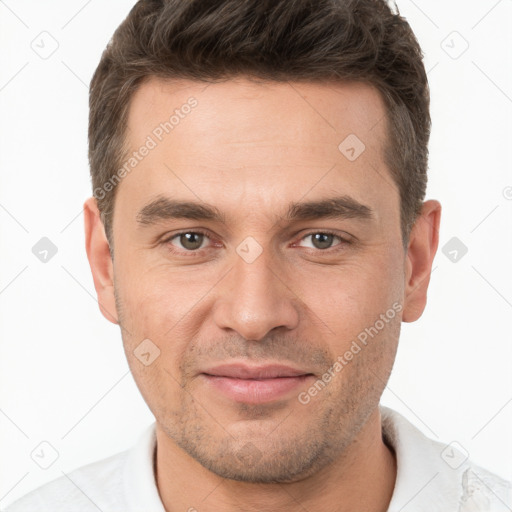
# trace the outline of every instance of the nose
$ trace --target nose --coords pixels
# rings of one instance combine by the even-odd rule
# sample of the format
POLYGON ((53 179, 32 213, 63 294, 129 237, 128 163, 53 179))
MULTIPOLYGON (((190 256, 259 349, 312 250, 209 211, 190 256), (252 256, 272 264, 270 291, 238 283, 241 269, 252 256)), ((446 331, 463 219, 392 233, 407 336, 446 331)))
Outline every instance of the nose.
POLYGON ((213 316, 216 324, 221 329, 234 331, 247 340, 258 341, 264 338, 273 330, 280 328, 291 330, 297 327, 299 320, 299 303, 298 298, 286 281, 285 273, 281 271, 276 267, 267 251, 263 252, 257 259, 249 263, 242 258, 235 254, 233 267, 221 284, 218 290, 213 316))

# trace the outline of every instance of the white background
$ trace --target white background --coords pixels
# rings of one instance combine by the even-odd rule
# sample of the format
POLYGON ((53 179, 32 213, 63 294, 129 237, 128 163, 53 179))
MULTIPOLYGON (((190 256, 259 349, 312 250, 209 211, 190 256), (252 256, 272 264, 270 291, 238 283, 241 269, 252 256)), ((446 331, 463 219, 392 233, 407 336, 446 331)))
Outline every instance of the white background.
MULTIPOLYGON (((0 0, 0 127, 0 232, 0 348, 0 506, 5 506, 32 489, 75 468, 130 447, 153 418, 137 390, 126 363, 119 330, 100 315, 84 249, 82 203, 90 192, 87 158, 88 83, 111 34, 130 9, 133 1, 57 0, 43 2, 0 0), (59 457, 49 469, 41 469, 29 455, 44 440, 57 450, 59 457), (39 262, 31 248, 45 235, 58 247, 58 253, 47 263, 39 262), (44 60, 30 46, 43 45, 48 50, 58 43, 56 51, 44 60)), ((444 204, 440 248, 435 260, 427 309, 420 321, 403 326, 399 355, 382 403, 400 411, 430 437, 448 443, 457 440, 477 463, 511 480, 512 476, 512 384, 511 380, 512 246, 512 206, 511 139, 512 88, 511 41, 512 0, 415 0, 401 0, 397 4, 412 26, 424 50, 431 88, 433 121, 428 198, 436 198, 444 204), (469 252, 454 264, 440 249, 455 236, 467 246, 469 252)))

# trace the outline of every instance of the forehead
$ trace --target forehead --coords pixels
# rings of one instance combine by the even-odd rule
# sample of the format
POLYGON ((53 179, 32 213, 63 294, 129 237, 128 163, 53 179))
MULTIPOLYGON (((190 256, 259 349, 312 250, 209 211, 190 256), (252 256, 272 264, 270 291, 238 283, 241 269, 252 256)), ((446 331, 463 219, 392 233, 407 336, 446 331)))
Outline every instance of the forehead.
POLYGON ((167 192, 191 199, 200 198, 210 203, 223 202, 228 206, 238 197, 237 207, 244 206, 274 208, 279 197, 284 202, 295 201, 306 194, 313 198, 331 193, 348 194, 364 203, 379 201, 377 190, 383 185, 390 190, 381 190, 382 200, 386 195, 396 196, 395 186, 383 162, 383 151, 387 126, 385 107, 379 92, 368 84, 350 83, 254 82, 244 77, 211 84, 185 80, 162 80, 153 78, 144 83, 133 96, 129 112, 126 139, 130 152, 137 151, 150 141, 151 148, 123 181, 121 188, 131 203, 137 204, 167 192))
POLYGON ((300 144, 302 138, 336 144, 341 136, 351 133, 370 143, 377 139, 382 139, 385 133, 385 108, 380 93, 371 85, 359 82, 321 82, 311 83, 254 81, 247 78, 240 77, 217 83, 207 83, 185 80, 166 80, 151 78, 140 86, 133 96, 130 105, 128 123, 128 141, 134 143, 153 131, 159 124, 171 120, 174 135, 178 136, 186 130, 183 126, 177 131, 178 124, 189 125, 198 136, 207 135, 200 144, 224 142, 233 144, 246 141, 255 142, 260 139, 271 141, 273 135, 279 135, 279 140, 300 144), (191 116, 187 104, 196 103, 191 116), (223 123, 230 120, 237 121, 236 125, 223 123), (171 119, 172 114, 178 115, 178 119, 171 119), (187 123, 180 123, 189 116, 187 123))

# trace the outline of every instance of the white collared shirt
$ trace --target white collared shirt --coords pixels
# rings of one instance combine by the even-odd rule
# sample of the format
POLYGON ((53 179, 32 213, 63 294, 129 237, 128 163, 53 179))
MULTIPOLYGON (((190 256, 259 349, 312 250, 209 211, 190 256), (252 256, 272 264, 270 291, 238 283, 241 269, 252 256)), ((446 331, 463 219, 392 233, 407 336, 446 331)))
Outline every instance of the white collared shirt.
MULTIPOLYGON (((389 445, 393 447, 397 458, 397 475, 395 487, 388 512, 512 512, 512 488, 511 484, 464 459, 465 455, 452 446, 447 446, 426 437, 399 413, 381 406, 383 435, 389 445)), ((134 448, 79 468, 36 489, 7 507, 6 512, 109 512, 165 512, 156 484, 153 467, 156 439, 155 422, 143 432, 134 448)))

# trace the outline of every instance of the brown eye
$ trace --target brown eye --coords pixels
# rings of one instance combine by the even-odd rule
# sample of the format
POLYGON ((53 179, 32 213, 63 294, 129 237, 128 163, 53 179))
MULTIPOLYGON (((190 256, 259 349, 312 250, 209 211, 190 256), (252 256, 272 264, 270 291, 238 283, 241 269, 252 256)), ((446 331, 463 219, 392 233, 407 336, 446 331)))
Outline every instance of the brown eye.
POLYGON ((341 249, 345 246, 351 244, 350 240, 342 237, 334 233, 323 231, 317 231, 304 236, 301 240, 299 245, 302 247, 306 247, 310 249, 317 249, 321 251, 325 251, 329 249, 334 249, 336 248, 341 249))
POLYGON ((177 235, 173 239, 178 239, 181 247, 187 250, 191 251, 199 249, 202 245, 205 238, 204 234, 193 232, 188 232, 177 235))
POLYGON ((331 247, 334 239, 334 235, 326 233, 316 233, 309 236, 313 237, 311 238, 313 246, 318 249, 327 249, 331 247))

